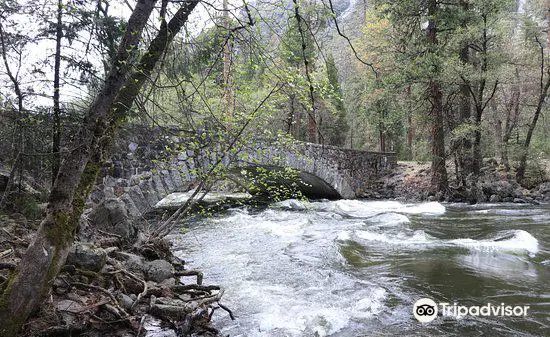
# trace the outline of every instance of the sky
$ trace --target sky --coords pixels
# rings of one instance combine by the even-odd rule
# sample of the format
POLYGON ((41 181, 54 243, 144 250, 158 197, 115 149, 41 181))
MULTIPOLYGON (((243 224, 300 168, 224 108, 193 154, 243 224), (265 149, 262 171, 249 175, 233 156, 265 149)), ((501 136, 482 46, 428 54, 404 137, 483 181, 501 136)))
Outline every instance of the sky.
MULTIPOLYGON (((21 65, 19 66, 18 55, 10 51, 9 66, 12 73, 17 75, 24 91, 31 89, 35 92, 29 95, 25 101, 27 109, 33 110, 40 106, 52 106, 51 96, 53 92, 53 68, 55 49, 54 35, 49 39, 41 39, 27 45, 21 54, 21 65)), ((210 6, 203 3, 199 4, 190 17, 186 32, 192 35, 197 35, 203 30, 213 25, 212 16, 222 5, 221 0, 209 2, 210 6)), ((33 14, 25 13, 18 13, 9 17, 3 24, 4 30, 13 32, 18 31, 24 35, 37 36, 40 26, 39 22, 33 14), (9 22, 14 23, 10 28, 9 22)), ((85 85, 76 85, 69 78, 80 76, 74 72, 67 72, 67 63, 62 61, 62 66, 65 70, 66 77, 62 75, 61 100, 65 102, 70 101, 76 102, 90 100, 89 91, 85 85)), ((88 61, 99 69, 103 67, 98 53, 87 55, 83 52, 86 44, 77 42, 70 44, 66 39, 62 39, 62 54, 71 55, 75 58, 88 61)), ((129 5, 133 6, 137 1, 110 1, 109 14, 127 20, 131 13, 129 5)), ((50 0, 41 0, 40 6, 35 6, 34 13, 41 12, 49 14, 51 22, 55 20, 55 9, 56 1, 50 0)), ((4 62, 0 62, 0 89, 0 99, 5 100, 5 95, 13 90, 6 90, 6 86, 12 88, 6 73, 4 62)), ((153 27, 158 27, 158 10, 156 10, 149 21, 148 30, 149 36, 154 35, 153 27)), ((234 8, 242 5, 242 1, 230 1, 230 8, 234 8)), ((86 31, 79 36, 83 41, 88 41, 90 36, 86 31)), ((28 3, 28 1, 20 1, 20 3, 28 3)))

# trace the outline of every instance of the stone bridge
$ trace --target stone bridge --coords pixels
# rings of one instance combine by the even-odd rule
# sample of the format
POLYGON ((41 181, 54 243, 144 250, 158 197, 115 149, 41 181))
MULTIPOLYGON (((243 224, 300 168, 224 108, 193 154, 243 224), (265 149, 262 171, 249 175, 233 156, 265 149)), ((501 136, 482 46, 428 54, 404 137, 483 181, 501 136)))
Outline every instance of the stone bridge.
MULTIPOLYGON (((247 155, 240 155, 238 159, 223 158, 222 162, 226 165, 230 165, 233 172, 253 171, 259 167, 271 170, 295 169, 299 174, 299 186, 303 193, 310 198, 347 199, 361 197, 381 175, 390 172, 396 164, 396 154, 371 152, 303 142, 295 142, 291 144, 281 145, 259 143, 244 151, 247 155)), ((149 148, 150 144, 139 144, 131 141, 126 154, 115 158, 104 170, 101 181, 92 193, 90 201, 96 203, 106 198, 118 197, 125 203, 132 215, 141 215, 153 209, 158 202, 170 193, 188 190, 196 176, 195 170, 199 167, 205 167, 218 159, 213 156, 202 155, 196 151, 183 151, 167 168, 155 168, 154 161, 137 157, 137 149, 141 148, 152 153, 159 152, 149 148)))
POLYGON ((298 142, 283 148, 279 145, 270 146, 260 145, 261 150, 250 154, 251 160, 240 161, 237 166, 247 168, 252 168, 259 166, 270 169, 277 169, 290 168, 298 171, 300 177, 299 186, 303 193, 310 198, 345 199, 353 199, 361 196, 377 178, 386 173, 391 171, 396 164, 396 154, 364 151, 312 143, 298 142))

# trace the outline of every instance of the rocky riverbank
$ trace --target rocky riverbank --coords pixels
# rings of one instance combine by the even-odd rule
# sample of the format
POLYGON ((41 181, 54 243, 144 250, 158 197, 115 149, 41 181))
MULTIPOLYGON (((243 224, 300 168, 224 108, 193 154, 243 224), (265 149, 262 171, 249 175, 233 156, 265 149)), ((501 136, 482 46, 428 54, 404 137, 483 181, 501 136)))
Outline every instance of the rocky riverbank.
MULTIPOLYGON (((219 336, 219 332, 210 325, 215 310, 227 311, 232 318, 232 312, 220 302, 224 291, 220 286, 202 284, 203 274, 199 271, 186 268, 185 262, 172 255, 170 244, 166 239, 150 235, 145 220, 139 221, 128 216, 124 203, 116 199, 107 199, 89 211, 81 220, 78 238, 71 250, 62 271, 54 281, 51 291, 39 310, 26 324, 20 336, 72 336, 84 334, 88 336, 173 336, 219 336)), ((0 246, 0 288, 6 284, 11 272, 17 269, 20 258, 31 241, 39 221, 29 221, 19 214, 1 215, 0 246)))
MULTIPOLYGON (((429 164, 413 162, 399 162, 393 173, 380 179, 374 184, 374 188, 363 195, 364 198, 373 199, 395 199, 405 201, 432 201, 438 199, 451 202, 465 202, 470 203, 495 202, 532 203, 536 204, 550 202, 550 185, 547 174, 543 172, 539 182, 533 188, 525 188, 515 181, 513 173, 507 173, 493 160, 486 160, 476 183, 473 183, 473 177, 468 178, 465 186, 461 186, 451 179, 449 193, 441 198, 430 194, 430 181, 431 177, 429 164)), ((448 172, 452 172, 453 167, 449 165, 448 172)))

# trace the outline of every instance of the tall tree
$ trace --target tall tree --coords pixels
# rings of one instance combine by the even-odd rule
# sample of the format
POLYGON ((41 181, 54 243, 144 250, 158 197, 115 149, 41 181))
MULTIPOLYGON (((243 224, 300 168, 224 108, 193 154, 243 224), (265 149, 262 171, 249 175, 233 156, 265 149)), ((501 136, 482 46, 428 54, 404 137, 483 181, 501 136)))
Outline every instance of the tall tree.
POLYGON ((527 29, 527 38, 535 41, 539 54, 539 74, 540 74, 534 112, 528 125, 527 133, 525 139, 521 145, 519 164, 516 173, 516 180, 522 184, 525 180, 529 150, 534 132, 543 110, 550 87, 550 68, 549 51, 548 46, 550 46, 550 6, 550 0, 544 0, 542 8, 544 9, 542 16, 545 18, 545 27, 539 27, 532 21, 530 29, 527 29))
POLYGON ((224 114, 230 117, 233 113, 233 107, 234 103, 233 100, 232 77, 231 73, 232 71, 232 58, 233 40, 231 26, 231 21, 229 9, 228 0, 223 0, 223 26, 226 32, 226 37, 223 49, 223 90, 223 95, 224 114))
POLYGON ((308 141, 315 142, 317 138, 317 123, 315 119, 315 113, 316 107, 312 75, 316 54, 314 38, 308 28, 312 26, 312 22, 307 22, 307 17, 302 13, 306 10, 295 1, 293 14, 288 19, 288 24, 281 40, 281 55, 286 67, 290 68, 288 73, 292 75, 291 81, 292 85, 287 89, 288 95, 290 113, 287 118, 287 125, 294 125, 296 139, 301 139, 301 116, 305 115, 307 119, 307 127, 306 138, 308 141), (299 98, 302 95, 298 92, 304 85, 307 86, 307 102, 299 98))
POLYGON ((432 64, 433 74, 428 83, 428 93, 430 97, 431 108, 430 112, 431 122, 432 162, 431 168, 432 172, 431 186, 432 192, 444 195, 448 187, 447 174, 445 162, 446 158, 445 153, 445 146, 444 123, 441 86, 438 77, 441 72, 440 65, 436 55, 438 51, 439 45, 437 37, 438 18, 438 5, 437 0, 428 0, 427 8, 428 20, 428 26, 426 30, 428 45, 428 52, 432 57, 434 64, 432 64))

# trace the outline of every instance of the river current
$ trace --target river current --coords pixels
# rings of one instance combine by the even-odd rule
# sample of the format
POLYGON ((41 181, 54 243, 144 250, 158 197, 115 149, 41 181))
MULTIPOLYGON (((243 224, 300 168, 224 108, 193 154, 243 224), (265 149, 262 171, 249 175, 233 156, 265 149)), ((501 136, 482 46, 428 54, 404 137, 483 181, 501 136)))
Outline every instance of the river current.
POLYGON ((218 284, 226 289, 222 303, 232 309, 236 317, 233 322, 222 310, 215 312, 215 324, 227 336, 350 336, 550 336, 550 207, 512 204, 484 204, 476 205, 428 203, 409 204, 392 201, 339 200, 304 203, 294 200, 287 200, 262 210, 243 208, 232 209, 222 215, 198 220, 189 225, 191 232, 171 235, 176 253, 186 261, 188 267, 203 270, 206 284, 218 284), (413 315, 413 305, 419 298, 431 298, 437 303, 444 302, 466 306, 500 305, 529 306, 528 314, 519 317, 455 316, 439 316, 429 323, 419 323, 413 315))

